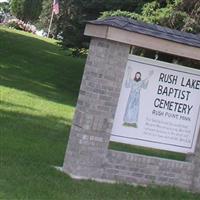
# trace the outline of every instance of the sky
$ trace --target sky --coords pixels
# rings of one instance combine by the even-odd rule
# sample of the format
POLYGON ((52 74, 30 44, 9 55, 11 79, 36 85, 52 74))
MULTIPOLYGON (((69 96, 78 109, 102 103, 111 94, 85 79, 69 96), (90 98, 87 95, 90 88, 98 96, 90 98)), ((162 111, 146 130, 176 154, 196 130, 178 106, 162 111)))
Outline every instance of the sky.
POLYGON ((0 0, 0 4, 2 2, 8 2, 8 0, 0 0))

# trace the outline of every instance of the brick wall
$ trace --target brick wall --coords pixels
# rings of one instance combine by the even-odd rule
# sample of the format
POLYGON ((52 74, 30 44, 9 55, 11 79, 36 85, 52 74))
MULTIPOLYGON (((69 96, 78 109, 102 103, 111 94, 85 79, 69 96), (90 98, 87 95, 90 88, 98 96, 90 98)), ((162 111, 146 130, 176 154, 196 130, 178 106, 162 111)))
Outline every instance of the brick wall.
POLYGON ((103 172, 102 166, 106 157, 112 125, 120 91, 125 69, 129 51, 129 45, 119 43, 95 38, 93 38, 90 45, 89 54, 87 59, 78 99, 76 110, 72 127, 63 168, 64 171, 75 176, 94 178, 100 177, 103 172))
POLYGON ((135 154, 108 150, 107 156, 105 162, 104 168, 104 172, 102 178, 105 179, 110 179, 119 182, 134 183, 144 185, 152 184, 165 185, 175 185, 184 188, 189 189, 192 183, 194 165, 191 163, 159 158, 154 157, 135 154))
POLYGON ((74 118, 66 153, 63 167, 63 171, 73 177, 80 178, 93 179, 112 182, 123 182, 133 184, 138 184, 145 185, 150 184, 169 185, 173 185, 200 192, 200 139, 197 145, 198 147, 195 156, 193 156, 186 162, 177 161, 140 155, 129 153, 108 150, 108 146, 115 113, 117 105, 129 52, 129 45, 103 39, 92 38, 90 45, 89 54, 87 59, 82 81, 74 118))

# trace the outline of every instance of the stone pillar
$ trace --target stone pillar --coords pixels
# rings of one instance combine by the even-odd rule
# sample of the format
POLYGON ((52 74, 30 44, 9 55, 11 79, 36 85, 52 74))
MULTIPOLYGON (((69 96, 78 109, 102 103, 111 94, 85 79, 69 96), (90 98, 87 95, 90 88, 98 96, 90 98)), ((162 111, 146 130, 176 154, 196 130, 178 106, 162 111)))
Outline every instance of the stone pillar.
POLYGON ((191 158, 190 163, 191 161, 194 165, 193 174, 193 179, 191 187, 191 190, 195 192, 200 192, 200 134, 199 132, 198 140, 197 141, 195 153, 193 157, 191 158))
POLYGON ((77 178, 100 178, 102 173, 102 168, 107 152, 114 116, 118 101, 118 99, 123 78, 128 57, 130 45, 129 45, 103 39, 92 38, 90 45, 89 54, 87 59, 84 73, 82 81, 75 114, 71 130, 63 167, 63 171, 77 178))

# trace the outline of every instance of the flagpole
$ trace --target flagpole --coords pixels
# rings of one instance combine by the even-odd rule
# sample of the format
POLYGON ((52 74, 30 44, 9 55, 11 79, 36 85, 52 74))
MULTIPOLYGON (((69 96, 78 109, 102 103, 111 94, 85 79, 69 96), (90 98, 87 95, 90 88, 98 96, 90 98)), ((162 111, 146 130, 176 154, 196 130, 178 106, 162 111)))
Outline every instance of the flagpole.
POLYGON ((48 30, 47 38, 49 38, 49 36, 51 29, 53 19, 54 15, 54 10, 52 9, 51 19, 50 22, 48 30))

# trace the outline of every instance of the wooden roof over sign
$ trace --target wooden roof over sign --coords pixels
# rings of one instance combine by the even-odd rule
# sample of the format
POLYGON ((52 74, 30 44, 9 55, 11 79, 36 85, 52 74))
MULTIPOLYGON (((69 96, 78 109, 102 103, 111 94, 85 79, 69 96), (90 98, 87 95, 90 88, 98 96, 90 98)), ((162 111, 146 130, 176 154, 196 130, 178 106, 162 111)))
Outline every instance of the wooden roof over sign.
POLYGON ((111 17, 104 19, 100 19, 93 21, 89 21, 86 25, 84 34, 87 36, 105 39, 122 43, 129 45, 131 45, 149 49, 170 54, 200 61, 200 36, 193 34, 179 31, 160 26, 136 21, 134 20, 122 17, 111 17))
POLYGON ((153 24, 150 24, 123 17, 110 17, 110 18, 94 20, 95 21, 89 21, 88 24, 99 25, 101 25, 113 27, 124 30, 137 33, 146 35, 154 37, 171 41, 183 44, 200 48, 200 36, 190 33, 179 31, 172 29, 153 24))

